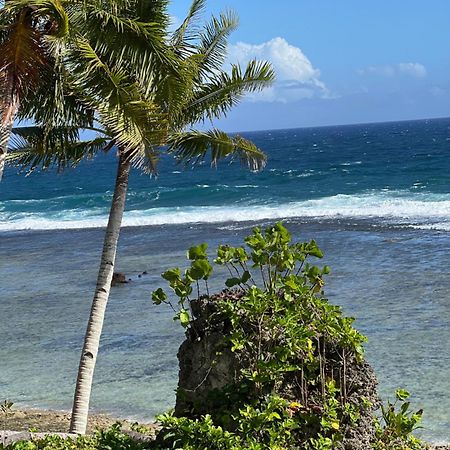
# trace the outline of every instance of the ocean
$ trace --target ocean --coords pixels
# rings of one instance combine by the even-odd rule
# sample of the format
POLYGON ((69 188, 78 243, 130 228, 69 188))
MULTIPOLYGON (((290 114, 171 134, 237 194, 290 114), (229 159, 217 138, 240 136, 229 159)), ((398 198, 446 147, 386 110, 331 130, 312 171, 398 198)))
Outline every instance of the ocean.
MULTIPOLYGON (((177 165, 170 157, 161 157, 158 177, 152 178, 136 171, 132 173, 116 267, 133 281, 113 288, 107 311, 92 395, 91 409, 136 419, 149 419, 173 406, 178 371, 176 354, 184 334, 169 308, 151 305, 150 292, 163 284, 159 274, 167 268, 183 265, 187 247, 206 241, 212 253, 219 243, 238 244, 252 227, 282 220, 297 240, 315 239, 326 254, 322 263, 332 266, 325 290, 330 301, 343 307, 346 314, 356 317, 356 326, 370 338, 365 351, 378 376, 380 393, 384 399, 392 399, 398 386, 412 391, 412 407, 425 409, 422 436, 432 441, 446 441, 450 435, 450 167, 450 118, 418 121, 252 132, 244 133, 269 155, 266 169, 254 174, 236 164, 223 162, 213 169, 208 161, 194 168, 177 165)), ((38 171, 27 176, 13 168, 8 168, 0 187, 0 400, 9 398, 19 406, 61 409, 70 409, 81 345, 90 307, 115 176, 116 161, 114 153, 104 154, 62 173, 38 171)), ((219 277, 212 288, 222 289, 219 277)))

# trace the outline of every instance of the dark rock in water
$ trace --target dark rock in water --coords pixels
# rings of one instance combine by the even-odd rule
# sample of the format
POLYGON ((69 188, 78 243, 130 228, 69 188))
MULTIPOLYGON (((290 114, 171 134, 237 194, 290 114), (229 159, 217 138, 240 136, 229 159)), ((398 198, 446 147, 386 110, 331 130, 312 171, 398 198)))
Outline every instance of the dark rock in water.
MULTIPOLYGON (((192 302, 192 312, 195 319, 186 334, 186 338, 179 349, 178 356, 180 368, 175 410, 175 415, 196 418, 205 414, 213 414, 237 406, 228 394, 243 386, 243 377, 240 370, 246 367, 246 360, 239 360, 239 355, 231 350, 228 338, 231 333, 231 325, 226 318, 221 317, 217 310, 217 300, 224 297, 234 297, 238 302, 243 293, 239 291, 225 291, 210 297, 203 297, 192 302)), ((343 352, 342 348, 333 348, 327 355, 327 371, 324 376, 334 378, 337 386, 344 394, 345 402, 358 405, 360 416, 357 423, 343 423, 343 440, 340 445, 342 450, 366 450, 372 448, 375 434, 373 411, 380 403, 377 391, 377 380, 371 366, 365 361, 357 361, 355 357, 350 356, 342 358, 343 352), (363 397, 366 404, 373 406, 361 407, 363 397)), ((290 372, 280 376, 280 380, 274 388, 273 392, 289 400, 296 401, 305 394, 299 386, 298 374, 290 372)), ((313 397, 319 398, 319 386, 316 393, 310 392, 313 397)), ((317 430, 309 430, 312 437, 317 430)))
POLYGON ((119 284, 129 283, 128 282, 125 275, 126 274, 124 274, 120 272, 114 272, 111 284, 113 286, 119 284))

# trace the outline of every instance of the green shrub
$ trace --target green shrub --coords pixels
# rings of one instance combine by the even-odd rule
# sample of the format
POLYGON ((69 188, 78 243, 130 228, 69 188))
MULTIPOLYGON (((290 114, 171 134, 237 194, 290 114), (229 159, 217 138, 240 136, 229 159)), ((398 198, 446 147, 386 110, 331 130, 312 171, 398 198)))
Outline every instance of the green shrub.
MULTIPOLYGON (((257 227, 245 240, 246 246, 235 247, 224 245, 218 246, 215 264, 226 268, 230 276, 225 281, 226 290, 220 295, 210 295, 208 285, 213 269, 208 257, 206 243, 190 248, 186 254, 190 264, 186 269, 172 268, 162 274, 178 300, 175 305, 162 288, 152 293, 154 304, 169 303, 176 313, 174 318, 198 340, 203 339, 207 331, 198 329, 199 324, 212 328, 218 323, 225 330, 223 347, 232 351, 240 366, 240 375, 220 392, 210 392, 220 400, 205 413, 194 404, 184 418, 168 414, 158 417, 162 427, 155 448, 216 449, 287 449, 326 450, 335 448, 344 438, 349 428, 356 426, 362 415, 373 417, 374 404, 352 389, 347 373, 350 366, 355 370, 364 370, 363 348, 366 338, 353 328, 354 318, 345 317, 339 307, 330 304, 323 294, 324 280, 330 269, 326 266, 320 268, 310 263, 310 258, 322 258, 323 254, 314 241, 293 244, 288 231, 280 222, 263 231, 257 227), (194 314, 196 303, 206 298, 210 303, 210 312, 206 323, 194 314), (205 288, 206 296, 201 296, 201 285, 205 288)), ((384 424, 378 421, 374 428, 373 445, 378 450, 390 448, 389 443, 400 441, 420 445, 410 434, 420 418, 419 413, 408 416, 404 402, 399 413, 393 413, 391 403, 382 412, 384 424)))
POLYGON ((411 396, 407 390, 400 389, 396 391, 396 399, 394 403, 388 401, 387 406, 381 406, 381 418, 376 418, 377 440, 374 446, 375 450, 419 450, 423 448, 423 444, 416 438, 411 433, 418 428, 423 412, 422 410, 414 412, 410 411, 410 402, 406 400, 411 396))
POLYGON ((76 439, 67 438, 65 439, 56 435, 49 435, 42 439, 27 441, 20 441, 3 447, 0 443, 0 450, 143 450, 150 447, 148 443, 139 443, 126 434, 122 433, 120 424, 116 424, 106 430, 99 430, 94 435, 88 436, 80 436, 76 439))
MULTIPOLYGON (((309 263, 311 257, 322 258, 323 254, 314 241, 303 243, 292 243, 290 233, 279 223, 262 231, 258 227, 245 239, 246 247, 219 246, 214 264, 225 266, 231 276, 224 282, 227 289, 234 289, 233 295, 220 296, 210 320, 228 323, 231 329, 224 343, 241 363, 241 374, 235 385, 223 390, 223 400, 232 395, 233 401, 203 419, 193 416, 193 420, 164 416, 160 418, 164 428, 176 443, 179 438, 184 446, 189 440, 208 435, 199 433, 200 429, 223 434, 222 438, 233 448, 230 439, 245 442, 246 448, 292 448, 301 444, 312 449, 327 448, 342 437, 341 425, 358 419, 358 405, 347 403, 346 383, 340 378, 338 388, 332 373, 336 359, 361 361, 363 354, 363 344, 366 339, 352 327, 353 319, 342 316, 340 308, 329 304, 323 296, 324 276, 330 272, 327 266, 320 268, 309 263), (299 385, 295 390, 289 387, 291 381, 299 385)), ((187 329, 195 328, 191 302, 200 297, 200 283, 204 282, 209 295, 207 282, 214 270, 208 259, 206 243, 189 249, 187 256, 191 265, 183 272, 178 268, 169 269, 161 275, 178 298, 178 305, 170 305, 177 311, 175 318, 187 329)), ((170 303, 169 297, 161 288, 151 295, 155 303, 170 303)), ((196 440, 197 449, 207 444, 196 440)))

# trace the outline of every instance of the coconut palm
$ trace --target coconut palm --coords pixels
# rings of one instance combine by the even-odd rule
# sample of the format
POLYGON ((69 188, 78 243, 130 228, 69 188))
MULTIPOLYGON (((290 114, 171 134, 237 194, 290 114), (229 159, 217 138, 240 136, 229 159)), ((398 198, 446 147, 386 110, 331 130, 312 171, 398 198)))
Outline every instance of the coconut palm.
MULTIPOLYGON (((92 154, 100 149, 107 150, 117 148, 118 166, 116 181, 93 302, 80 362, 70 430, 76 433, 85 433, 91 388, 106 305, 108 300, 131 165, 137 166, 151 173, 155 173, 158 155, 162 148, 174 154, 180 161, 195 162, 210 154, 213 165, 224 156, 237 157, 252 170, 260 169, 265 163, 265 155, 252 143, 238 136, 231 137, 216 129, 201 132, 186 128, 195 123, 220 117, 239 101, 245 93, 261 89, 272 81, 273 74, 269 64, 252 61, 243 71, 237 64, 231 67, 230 74, 220 69, 225 59, 227 38, 238 22, 231 12, 214 19, 200 31, 196 28, 199 15, 204 7, 204 1, 195 0, 183 24, 168 39, 167 33, 167 15, 164 2, 158 2, 134 1, 121 2, 93 2, 85 6, 88 10, 68 10, 68 16, 77 34, 64 62, 66 73, 64 81, 68 98, 75 104, 80 103, 94 117, 89 124, 83 123, 80 128, 95 129, 98 133, 97 137, 89 141, 79 140, 78 114, 74 114, 69 125, 41 120, 40 126, 18 129, 15 133, 16 162, 31 168, 56 164, 60 166, 76 163, 86 154, 92 154)), ((33 99, 22 108, 34 117, 44 118, 52 114, 37 114, 33 99)), ((52 102, 48 102, 50 112, 55 108, 52 102)))
MULTIPOLYGON (((145 90, 161 80, 160 72, 164 69, 164 76, 176 72, 171 64, 170 53, 164 40, 164 31, 167 25, 163 19, 155 26, 155 18, 159 19, 154 7, 157 2, 152 2, 154 14, 147 21, 149 25, 142 21, 142 15, 128 18, 127 10, 131 2, 125 2, 118 8, 119 2, 110 1, 75 5, 72 1, 67 7, 70 29, 59 65, 48 80, 42 83, 35 95, 24 100, 20 110, 21 117, 32 117, 38 125, 15 130, 14 139, 15 155, 22 164, 33 168, 37 166, 48 167, 55 163, 60 167, 77 163, 82 157, 115 147, 118 154, 118 172, 92 308, 81 357, 72 417, 71 430, 80 433, 85 432, 92 381, 106 305, 108 299, 131 164, 153 163, 151 149, 162 144, 167 133, 167 116, 151 97, 145 95, 145 90), (80 129, 98 131, 100 135, 89 141, 79 141, 80 129), (129 45, 118 45, 128 32, 129 45), (146 62, 160 70, 144 70, 146 62), (92 17, 98 17, 97 23, 90 23, 92 17), (105 36, 117 36, 108 40, 105 36), (148 82, 144 89, 144 79, 148 82)), ((158 2, 164 7, 166 2, 158 2)))
POLYGON ((0 182, 2 178, 11 130, 22 99, 39 85, 40 81, 45 78, 52 69, 54 62, 54 42, 66 36, 68 23, 66 15, 58 0, 18 1, 6 1, 0 11, 0 182))

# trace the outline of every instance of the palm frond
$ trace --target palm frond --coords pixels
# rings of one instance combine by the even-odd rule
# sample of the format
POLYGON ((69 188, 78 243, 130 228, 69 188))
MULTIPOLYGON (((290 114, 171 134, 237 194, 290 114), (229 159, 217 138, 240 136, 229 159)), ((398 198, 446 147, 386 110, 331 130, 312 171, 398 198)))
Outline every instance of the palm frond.
POLYGON ((199 76, 199 64, 201 56, 197 55, 193 55, 180 61, 178 66, 178 70, 176 74, 168 74, 158 82, 158 86, 150 93, 154 96, 154 100, 167 115, 172 127, 175 127, 179 116, 183 116, 186 105, 192 101, 196 87, 196 81, 199 76))
POLYGON ((74 25, 81 35, 88 37, 87 41, 98 56, 108 66, 126 70, 140 81, 142 85, 147 84, 153 85, 155 79, 157 80, 161 71, 171 71, 176 72, 175 57, 172 50, 167 46, 166 23, 168 21, 163 12, 155 13, 155 20, 143 21, 133 15, 127 10, 105 9, 103 2, 93 1, 88 3, 86 7, 87 11, 76 11, 70 14, 74 25))
POLYGON ((73 79, 73 74, 69 73, 61 57, 59 59, 59 52, 53 52, 53 65, 41 73, 38 82, 33 91, 33 95, 27 95, 22 98, 20 108, 17 117, 19 120, 23 120, 32 118, 35 123, 40 124, 45 124, 49 127, 72 126, 77 126, 83 128, 90 128, 94 125, 95 113, 93 109, 88 106, 87 102, 83 103, 77 96, 77 86, 73 79))
POLYGON ((227 50, 228 36, 237 28, 239 21, 238 17, 232 10, 221 14, 217 19, 214 15, 210 21, 199 34, 199 43, 197 46, 197 53, 203 56, 200 66, 201 72, 207 76, 215 73, 220 70, 226 58, 227 50))
POLYGON ((207 118, 218 118, 226 114, 233 106, 237 105, 246 93, 258 91, 269 86, 273 83, 275 77, 273 69, 269 63, 261 61, 250 61, 243 73, 239 65, 233 65, 230 74, 225 72, 221 72, 213 76, 208 83, 201 84, 196 92, 195 92, 191 102, 184 108, 182 117, 186 121, 183 125, 205 120, 207 118))
POLYGON ((8 0, 3 8, 5 14, 19 15, 26 10, 33 22, 33 28, 41 34, 61 38, 67 35, 69 31, 69 20, 66 12, 62 4, 59 0, 8 0))
POLYGON ((194 47, 188 42, 197 38, 198 26, 196 23, 199 19, 205 8, 206 0, 193 0, 187 15, 178 29, 172 34, 171 44, 178 52, 184 55, 194 47))
POLYGON ((215 129, 208 131, 191 131, 175 133, 170 138, 168 152, 174 154, 179 162, 188 163, 197 163, 205 159, 209 152, 211 159, 211 164, 215 166, 219 160, 229 157, 232 159, 239 158, 242 165, 254 171, 261 170, 265 165, 267 159, 265 154, 251 142, 239 136, 230 136, 220 130, 215 129))
POLYGON ((99 103, 105 103, 109 105, 124 105, 131 100, 141 97, 140 86, 131 79, 129 73, 123 68, 110 67, 101 57, 88 41, 82 37, 78 37, 76 41, 76 48, 70 53, 66 59, 66 65, 71 74, 71 86, 77 97, 90 106, 95 109, 99 103))
POLYGON ((159 159, 160 153, 157 148, 148 145, 143 147, 140 153, 130 160, 134 167, 143 171, 144 173, 152 175, 157 175, 157 167, 159 159))
MULTIPOLYGON (((0 78, 0 92, 3 96, 0 100, 0 112, 3 112, 5 107, 24 95, 28 89, 32 88, 37 82, 40 73, 46 65, 48 56, 42 39, 42 35, 35 30, 31 22, 31 11, 24 9, 20 13, 16 21, 9 27, 7 40, 6 38, 0 46, 0 72, 2 75, 0 78)), ((3 123, 8 119, 3 115, 3 123)))
POLYGON ((93 139, 84 141, 79 140, 79 129, 76 127, 61 127, 49 129, 42 127, 18 127, 13 129, 11 144, 12 148, 7 158, 7 162, 31 171, 37 168, 46 169, 55 165, 59 171, 67 167, 75 167, 82 159, 92 157, 99 151, 105 148, 112 139, 107 136, 99 136, 93 139))
POLYGON ((98 109, 99 115, 99 120, 109 135, 113 136, 117 147, 127 155, 135 167, 139 167, 147 171, 154 172, 154 159, 150 157, 149 149, 157 148, 165 142, 167 134, 167 123, 165 114, 161 113, 156 105, 144 100, 135 100, 121 106, 117 105, 112 108, 99 105, 98 109))
POLYGON ((134 0, 134 6, 133 10, 136 16, 140 21, 147 22, 155 22, 163 25, 166 30, 169 24, 169 16, 167 10, 169 2, 168 0, 134 0))
POLYGON ((8 104, 26 99, 28 92, 37 90, 51 71, 55 63, 54 50, 59 40, 64 40, 68 32, 68 17, 59 0, 9 0, 0 12, 2 27, 0 43, 0 93, 0 112, 3 117, 3 123, 8 120, 8 104))

